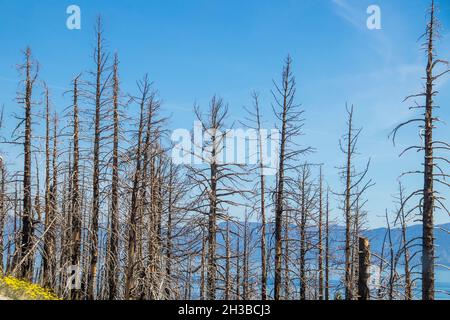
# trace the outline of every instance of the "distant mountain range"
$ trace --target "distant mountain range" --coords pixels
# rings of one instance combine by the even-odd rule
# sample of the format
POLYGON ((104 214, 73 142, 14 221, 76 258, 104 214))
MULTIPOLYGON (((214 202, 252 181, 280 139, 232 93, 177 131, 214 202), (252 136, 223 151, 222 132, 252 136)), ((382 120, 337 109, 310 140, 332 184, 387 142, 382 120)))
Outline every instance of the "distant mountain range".
MULTIPOLYGON (((443 230, 450 230, 450 223, 437 225, 435 230, 436 264, 442 264, 450 267, 450 234, 443 230)), ((338 259, 341 251, 343 260, 343 254, 345 234, 345 227, 333 224, 330 228, 330 252, 338 259)), ((410 253, 413 258, 412 264, 416 264, 420 262, 421 254, 420 255, 421 241, 422 225, 412 225, 407 228, 407 240, 417 239, 410 243, 410 253), (420 252, 414 255, 412 255, 416 252, 420 252)), ((371 252, 380 256, 387 231, 387 228, 369 229, 362 234, 370 240, 371 252)), ((251 235, 250 242, 253 248, 259 245, 259 231, 262 225, 257 222, 249 222, 249 230, 251 235)), ((401 246, 401 228, 393 228, 391 231, 391 237, 394 248, 394 254, 396 254, 401 246)), ((273 242, 273 224, 267 224, 267 243, 273 242)), ((260 250, 257 248, 252 250, 251 260, 257 262, 260 258, 260 250)), ((291 229, 291 238, 299 239, 299 234, 294 225, 291 229)), ((316 230, 309 230, 310 238, 313 242, 317 241, 317 234, 316 230)), ((389 254, 389 244, 386 237, 385 249, 384 253, 386 258, 389 254)), ((224 240, 221 236, 218 236, 219 247, 223 248, 224 240)), ((235 249, 235 236, 230 235, 233 243, 233 249, 235 249)), ((233 224, 232 231, 237 232, 237 226, 233 224)), ((243 251, 243 244, 240 244, 240 250, 243 251)), ((221 223, 221 228, 225 228, 225 224, 221 223)), ((240 230, 241 238, 244 230, 240 230)), ((315 254, 314 250, 310 255, 315 254)))
MULTIPOLYGON (((446 265, 450 267, 450 234, 444 230, 450 231, 450 223, 440 225, 435 226, 435 249, 436 263, 446 265)), ((386 227, 366 231, 366 236, 371 240, 371 249, 380 254, 384 237, 387 231, 386 227)), ((408 241, 412 239, 419 238, 413 242, 415 244, 421 244, 422 225, 414 225, 407 228, 407 237, 408 241)), ((396 228, 391 230, 392 241, 396 250, 401 242, 401 229, 396 228)), ((411 252, 415 252, 421 249, 416 246, 410 249, 411 252)), ((420 259, 420 254, 415 258, 420 259)))

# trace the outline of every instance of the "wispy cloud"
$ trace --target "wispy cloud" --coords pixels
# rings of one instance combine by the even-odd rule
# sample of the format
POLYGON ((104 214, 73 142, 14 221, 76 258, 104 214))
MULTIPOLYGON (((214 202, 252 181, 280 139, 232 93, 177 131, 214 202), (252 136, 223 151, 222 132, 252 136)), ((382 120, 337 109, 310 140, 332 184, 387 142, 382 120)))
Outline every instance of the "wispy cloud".
POLYGON ((366 27, 366 22, 364 14, 359 10, 355 7, 350 5, 346 0, 331 0, 335 5, 335 10, 336 14, 349 23, 355 27, 362 30, 366 27))
POLYGON ((365 32, 371 41, 368 41, 369 45, 382 57, 387 60, 391 59, 393 55, 392 50, 392 46, 384 30, 368 30, 367 25, 367 21, 368 15, 365 7, 361 5, 361 2, 357 3, 350 3, 346 0, 332 0, 334 13, 348 23, 361 33, 365 32))

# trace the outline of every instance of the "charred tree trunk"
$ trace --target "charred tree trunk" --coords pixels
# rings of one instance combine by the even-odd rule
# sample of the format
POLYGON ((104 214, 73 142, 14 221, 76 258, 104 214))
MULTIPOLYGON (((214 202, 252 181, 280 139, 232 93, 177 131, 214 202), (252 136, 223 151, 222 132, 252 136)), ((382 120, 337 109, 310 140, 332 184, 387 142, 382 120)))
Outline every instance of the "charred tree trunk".
POLYGON ((323 249, 322 242, 323 238, 322 231, 323 209, 323 203, 322 205, 323 195, 323 184, 322 167, 320 167, 319 188, 319 206, 318 229, 318 255, 319 285, 319 289, 318 287, 319 292, 318 299, 323 301, 323 293, 324 289, 323 287, 324 283, 323 272, 323 249))
POLYGON ((401 224, 401 229, 402 245, 404 260, 405 285, 405 300, 412 300, 413 297, 412 292, 412 285, 410 265, 410 256, 407 237, 407 225, 405 212, 403 204, 404 202, 403 189, 401 183, 399 185, 399 195, 400 209, 399 216, 401 224))
POLYGON ((52 203, 52 191, 50 171, 50 104, 48 87, 45 91, 46 99, 46 123, 45 154, 46 158, 45 169, 45 229, 43 258, 43 283, 45 287, 53 288, 54 278, 55 258, 55 246, 54 229, 55 215, 52 203))
POLYGON ((249 290, 249 239, 248 220, 248 216, 246 212, 245 216, 244 227, 244 233, 243 238, 244 242, 243 255, 243 279, 242 283, 243 291, 242 289, 243 295, 243 300, 248 300, 249 290))
POLYGON ((228 216, 226 223, 226 227, 225 248, 226 252, 225 263, 225 289, 224 296, 225 300, 230 300, 231 282, 231 256, 230 235, 229 218, 228 216))
POLYGON ((301 186, 300 195, 301 193, 300 199, 301 203, 300 212, 301 215, 300 220, 300 300, 306 300, 306 244, 307 246, 306 239, 306 232, 307 208, 306 201, 307 203, 306 194, 306 184, 307 168, 305 164, 302 173, 301 186))
POLYGON ((25 116, 25 123, 24 152, 23 190, 23 200, 22 229, 21 252, 21 256, 20 277, 31 280, 33 273, 33 258, 31 253, 33 232, 32 196, 31 193, 31 152, 32 122, 31 118, 32 98, 32 93, 35 76, 33 79, 32 72, 31 50, 27 48, 25 53, 26 59, 26 67, 25 94, 24 98, 25 116))
POLYGON ((329 291, 330 286, 329 279, 329 267, 330 250, 329 243, 330 237, 329 239, 330 234, 329 225, 329 190, 327 190, 326 207, 326 211, 325 232, 325 300, 330 300, 329 291))
POLYGON ((346 154, 347 156, 345 170, 345 300, 353 300, 353 282, 351 268, 352 264, 351 253, 351 228, 352 222, 351 215, 352 217, 351 208, 351 170, 352 164, 351 164, 353 149, 352 151, 353 131, 353 105, 349 113, 348 125, 347 140, 347 147, 346 154))
MULTIPOLYGON (((81 209, 81 200, 79 186, 79 121, 78 98, 79 91, 78 84, 79 76, 73 80, 73 155, 72 153, 73 160, 71 174, 71 192, 68 194, 71 194, 70 217, 70 223, 69 225, 71 229, 70 235, 71 251, 71 265, 75 268, 78 273, 81 268, 81 228, 82 224, 81 209)), ((76 300, 81 299, 81 288, 75 288, 71 290, 71 299, 76 300)))
MULTIPOLYGON (((51 211, 53 215, 53 218, 56 222, 58 211, 58 164, 58 131, 58 119, 56 111, 55 111, 53 119, 53 139, 52 162, 52 184, 50 190, 50 201, 51 211)), ((56 230, 57 228, 56 224, 53 228, 53 234, 50 240, 53 246, 54 254, 56 254, 56 249, 57 245, 56 242, 56 230)), ((55 255, 52 267, 53 273, 56 277, 56 271, 57 259, 55 255)))
MULTIPOLYGON (((217 165, 214 161, 210 165, 210 182, 211 186, 210 195, 210 205, 208 219, 208 253, 207 280, 207 300, 214 300, 216 293, 216 274, 217 270, 216 259, 216 233, 217 225, 216 227, 217 213, 217 174, 218 170, 217 165)), ((213 146, 212 152, 212 158, 216 157, 216 148, 213 146)), ((213 145, 216 144, 216 138, 213 134, 212 139, 213 145)))
POLYGON ((200 273, 201 271, 200 280, 200 288, 199 292, 200 300, 205 300, 205 276, 206 256, 206 238, 203 230, 202 233, 202 245, 201 258, 200 273))
POLYGON ((139 85, 141 92, 141 96, 139 101, 140 109, 140 116, 138 129, 136 150, 134 154, 135 158, 135 170, 133 178, 133 183, 131 199, 131 209, 128 224, 128 237, 127 260, 125 272, 125 299, 127 300, 131 298, 131 292, 133 288, 133 278, 136 263, 135 258, 137 246, 137 219, 140 199, 139 194, 139 181, 141 177, 142 139, 144 124, 144 108, 147 103, 147 97, 149 90, 149 84, 147 74, 139 85))
POLYGON ((434 223, 433 219, 434 209, 434 202, 435 198, 433 182, 434 182, 433 133, 433 108, 434 82, 435 78, 433 74, 433 68, 435 64, 434 59, 434 42, 435 33, 434 0, 432 1, 430 22, 428 28, 428 60, 426 76, 427 80, 425 98, 426 96, 424 132, 425 139, 424 176, 423 203, 422 213, 423 217, 422 258, 422 300, 434 300, 434 263, 435 258, 434 251, 434 223))
POLYGON ((368 284, 369 284, 370 270, 370 246, 368 238, 359 237, 359 267, 358 290, 358 300, 370 300, 370 292, 368 284))
POLYGON ((102 83, 102 77, 106 60, 103 51, 102 26, 101 18, 99 17, 97 21, 96 33, 97 39, 95 56, 96 62, 96 70, 95 75, 96 79, 95 84, 95 105, 94 128, 93 166, 92 195, 92 206, 91 227, 90 232, 91 236, 90 247, 90 259, 87 283, 87 299, 92 300, 95 298, 94 293, 94 288, 96 284, 98 252, 98 229, 99 219, 100 197, 100 149, 101 129, 100 125, 102 110, 102 94, 104 87, 102 83))
POLYGON ((282 88, 278 90, 282 100, 279 104, 282 110, 281 112, 281 136, 279 154, 278 169, 276 195, 275 206, 275 265, 274 288, 274 299, 278 301, 281 297, 282 259, 282 223, 284 208, 284 193, 285 171, 286 149, 287 134, 288 113, 290 106, 291 91, 293 87, 291 71, 291 60, 288 56, 282 75, 282 88))
POLYGON ((266 301, 267 297, 267 273, 266 240, 266 222, 265 199, 265 182, 264 163, 263 142, 261 122, 261 118, 259 104, 259 96, 255 93, 253 94, 255 113, 256 127, 258 134, 259 163, 260 202, 261 222, 261 239, 260 243, 261 247, 260 249, 261 253, 261 299, 266 301))
POLYGON ((113 87, 113 145, 112 168, 111 197, 110 231, 109 240, 109 246, 107 262, 108 287, 109 300, 115 299, 117 294, 119 258, 119 197, 118 193, 119 175, 119 109, 119 95, 118 58, 117 53, 114 60, 113 87))

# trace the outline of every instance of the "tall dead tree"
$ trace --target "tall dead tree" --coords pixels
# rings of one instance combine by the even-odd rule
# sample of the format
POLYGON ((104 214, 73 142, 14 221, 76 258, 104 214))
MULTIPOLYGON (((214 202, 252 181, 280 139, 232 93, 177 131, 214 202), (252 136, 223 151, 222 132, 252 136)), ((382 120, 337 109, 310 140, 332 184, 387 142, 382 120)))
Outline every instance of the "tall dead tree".
POLYGON ((101 17, 98 17, 95 31, 96 35, 96 46, 94 54, 96 69, 94 72, 95 76, 95 105, 94 128, 93 164, 92 195, 91 235, 90 248, 90 264, 88 273, 87 290, 87 298, 91 300, 95 298, 94 293, 94 289, 96 282, 98 253, 99 255, 98 241, 100 201, 100 153, 101 131, 102 108, 104 104, 103 94, 107 86, 108 81, 104 81, 104 75, 106 71, 106 65, 108 61, 108 57, 104 51, 103 29, 101 17))
POLYGON ((109 300, 114 300, 117 294, 119 259, 119 196, 118 192, 119 176, 119 96, 118 55, 116 54, 114 58, 113 73, 113 144, 112 167, 111 196, 110 228, 109 233, 109 245, 107 255, 107 262, 108 288, 109 300))
POLYGON ((422 224, 422 300, 434 300, 435 290, 434 284, 435 280, 434 217, 435 210, 440 209, 449 213, 445 206, 443 196, 435 189, 435 182, 446 187, 450 187, 446 179, 450 177, 442 166, 450 164, 445 156, 436 153, 443 151, 450 151, 450 143, 438 140, 433 137, 436 126, 440 119, 433 114, 437 107, 434 102, 438 92, 435 88, 437 80, 449 73, 448 62, 437 58, 435 46, 436 40, 439 36, 439 22, 436 16, 435 0, 432 0, 429 11, 429 20, 423 37, 427 38, 422 48, 426 51, 427 58, 425 91, 408 97, 404 101, 419 97, 424 98, 424 105, 416 102, 410 109, 421 109, 425 112, 420 116, 402 123, 395 128, 392 133, 392 138, 395 144, 397 131, 408 124, 419 123, 419 127, 422 145, 417 145, 406 148, 401 154, 402 155, 411 150, 415 150, 424 154, 423 170, 407 172, 403 174, 418 174, 423 175, 423 188, 415 191, 405 198, 405 203, 417 196, 421 198, 418 205, 413 208, 420 208, 422 224), (437 67, 445 65, 445 70, 438 71, 437 67))
MULTIPOLYGON (((73 138, 72 163, 70 189, 71 189, 70 196, 71 194, 70 216, 67 218, 70 219, 70 245, 71 243, 70 258, 71 264, 78 273, 81 268, 81 228, 82 224, 81 207, 81 198, 79 186, 79 182, 80 166, 79 161, 80 157, 79 142, 79 108, 78 104, 79 90, 79 75, 73 79, 73 124, 72 122, 73 130, 73 138)), ((71 291, 71 299, 77 300, 81 299, 81 288, 73 288, 71 291)))
POLYGON ((325 229, 325 300, 329 300, 330 296, 329 297, 330 290, 329 271, 330 265, 330 235, 329 216, 330 212, 329 205, 329 188, 327 189, 326 202, 326 208, 325 229))
POLYGON ((253 110, 246 110, 249 115, 245 126, 250 128, 256 130, 257 134, 258 163, 259 187, 259 200, 260 220, 261 226, 260 245, 261 267, 261 300, 267 300, 267 257, 266 238, 267 234, 266 227, 266 214, 265 191, 266 193, 265 184, 265 164, 264 153, 263 132, 259 99, 259 94, 255 92, 252 93, 253 103, 253 110))
POLYGON ((52 197, 51 174, 50 163, 51 159, 50 150, 50 106, 49 91, 48 87, 45 87, 45 93, 46 109, 45 113, 46 125, 45 148, 45 202, 44 245, 42 261, 43 259, 43 283, 45 287, 53 288, 55 274, 56 260, 55 251, 56 247, 54 227, 55 225, 55 220, 54 207, 52 203, 52 197))
POLYGON ((319 289, 318 287, 319 292, 318 299, 323 300, 324 289, 323 260, 323 233, 322 235, 323 223, 323 183, 322 166, 320 166, 319 185, 319 206, 318 229, 318 264, 319 278, 318 276, 319 284, 319 289))
POLYGON ((304 163, 298 170, 298 177, 292 181, 290 194, 296 206, 297 217, 295 218, 299 235, 299 256, 298 260, 299 270, 298 274, 300 282, 299 294, 300 300, 306 300, 307 298, 308 281, 307 276, 307 255, 311 246, 310 240, 308 234, 308 225, 312 217, 312 211, 315 209, 317 196, 316 189, 312 183, 311 178, 311 173, 310 164, 304 163))
POLYGON ((131 205, 128 223, 128 233, 127 260, 125 270, 125 294, 124 296, 126 300, 130 299, 132 296, 134 273, 136 263, 137 237, 137 221, 140 198, 139 200, 141 171, 142 163, 142 138, 144 127, 144 108, 148 103, 149 97, 150 85, 147 74, 145 75, 142 81, 138 82, 138 86, 141 96, 133 99, 139 106, 140 110, 140 115, 135 150, 132 155, 135 162, 135 167, 133 177, 133 182, 131 198, 131 205))
MULTIPOLYGON (((53 117, 53 135, 52 139, 53 144, 52 153, 52 183, 50 189, 50 195, 49 199, 51 208, 50 209, 53 215, 53 219, 59 217, 55 224, 53 231, 53 238, 54 239, 50 238, 54 245, 54 251, 55 257, 53 270, 54 270, 53 274, 61 283, 61 275, 57 273, 58 259, 59 261, 59 270, 61 267, 61 255, 59 255, 59 260, 57 256, 57 232, 61 233, 61 229, 57 230, 60 224, 62 219, 58 214, 58 116, 55 110, 53 117)), ((54 283, 54 290, 58 289, 57 288, 57 283, 54 283)), ((63 250, 60 248, 61 252, 63 250)))
POLYGON ((287 171, 292 168, 289 164, 289 162, 296 159, 299 155, 311 150, 309 148, 301 149, 293 140, 294 138, 300 136, 304 121, 302 118, 303 111, 298 109, 301 107, 295 102, 296 86, 296 82, 292 72, 292 58, 288 56, 284 64, 280 85, 274 84, 275 89, 272 92, 275 103, 273 108, 276 118, 281 122, 280 127, 280 137, 277 179, 277 183, 275 195, 275 255, 274 290, 274 299, 278 301, 281 297, 282 273, 282 231, 283 227, 282 222, 285 211, 285 183, 287 171))
POLYGON ((241 170, 242 165, 231 160, 223 158, 226 138, 225 123, 228 112, 228 107, 220 97, 214 96, 210 102, 208 111, 204 116, 197 105, 194 109, 196 116, 205 134, 205 137, 202 146, 195 145, 195 149, 204 150, 200 155, 195 151, 193 156, 203 164, 198 166, 188 165, 188 176, 193 187, 192 189, 198 192, 198 196, 193 197, 193 202, 190 206, 192 211, 202 215, 206 215, 208 219, 207 226, 207 260, 206 299, 211 300, 216 298, 217 280, 217 221, 225 216, 225 211, 228 206, 234 206, 238 205, 235 199, 243 195, 245 191, 239 189, 239 185, 246 180, 245 175, 241 170))
POLYGON ((32 197, 31 190, 31 171, 32 117, 32 97, 33 87, 38 73, 38 69, 32 58, 31 48, 27 48, 25 51, 25 64, 20 67, 25 70, 25 93, 19 97, 19 102, 24 105, 25 112, 25 116, 23 120, 25 124, 23 145, 24 149, 23 189, 22 235, 20 253, 20 277, 27 279, 31 279, 33 274, 33 255, 31 251, 32 247, 32 240, 34 231, 33 222, 32 197), (34 72, 32 68, 36 68, 34 72))
POLYGON ((344 197, 344 207, 343 207, 345 222, 345 275, 344 279, 345 291, 345 300, 351 300, 355 298, 355 285, 356 279, 354 279, 356 266, 354 264, 355 251, 359 250, 355 246, 355 231, 359 230, 359 215, 361 210, 360 201, 365 191, 374 185, 370 179, 366 181, 366 177, 369 170, 370 160, 367 163, 365 169, 360 172, 356 171, 353 162, 354 158, 357 154, 357 146, 362 128, 356 129, 353 122, 354 110, 353 105, 350 108, 346 107, 348 117, 347 124, 347 132, 339 142, 341 151, 345 156, 345 165, 340 168, 341 172, 341 177, 344 184, 344 193, 340 195, 344 197))

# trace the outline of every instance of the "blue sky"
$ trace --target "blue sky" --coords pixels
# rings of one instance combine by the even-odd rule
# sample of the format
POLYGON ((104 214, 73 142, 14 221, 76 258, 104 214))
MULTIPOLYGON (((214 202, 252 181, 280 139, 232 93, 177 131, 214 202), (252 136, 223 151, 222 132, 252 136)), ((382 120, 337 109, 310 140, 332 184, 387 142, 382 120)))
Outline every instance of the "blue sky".
MULTIPOLYGON (((370 226, 382 226, 385 208, 392 209, 392 195, 396 192, 397 178, 403 170, 418 169, 421 162, 420 157, 399 158, 402 147, 419 141, 418 131, 413 128, 403 131, 395 148, 387 137, 393 127, 413 114, 402 99, 421 90, 425 59, 418 40, 425 28, 428 0, 285 0, 279 1, 255 0, 239 1, 235 0, 105 1, 12 1, 0 0, 0 38, 3 44, 0 53, 0 103, 4 103, 7 115, 19 110, 14 99, 17 89, 18 74, 15 66, 23 60, 19 52, 29 44, 41 65, 40 78, 49 83, 56 109, 63 110, 69 103, 62 95, 74 75, 92 67, 93 27, 96 15, 101 13, 104 19, 108 50, 119 53, 123 91, 135 92, 135 80, 148 72, 162 98, 166 112, 172 115, 171 127, 176 128, 191 128, 193 121, 192 105, 196 102, 205 107, 213 93, 221 96, 230 104, 231 122, 243 115, 242 107, 251 103, 250 91, 260 91, 266 127, 272 129, 274 120, 270 108, 272 79, 278 79, 284 58, 288 54, 292 55, 298 86, 298 100, 306 111, 304 144, 314 146, 318 151, 309 160, 325 162, 325 173, 330 186, 339 191, 337 168, 343 161, 337 142, 345 129, 345 102, 355 104, 356 124, 364 128, 360 142, 358 164, 362 165, 371 156, 372 164, 369 174, 377 184, 367 194, 370 226), (373 3, 381 7, 382 30, 370 30, 366 28, 367 7, 373 3), (81 30, 67 30, 66 25, 66 9, 71 3, 81 7, 81 30)), ((450 59, 450 2, 436 0, 440 7, 439 16, 442 23, 442 38, 437 48, 443 59, 450 59)), ((442 106, 439 115, 450 124, 450 82, 440 81, 438 103, 442 106)), ((421 186, 420 180, 410 179, 404 182, 409 191, 421 186)), ((449 139, 450 127, 438 128, 437 136, 449 139)), ((437 222, 448 222, 449 218, 442 213, 436 218, 437 222)), ((9 118, 5 132, 14 127, 15 119, 9 118)), ((9 162, 14 162, 18 155, 8 152, 9 162)), ((336 209, 336 217, 342 216, 336 209)))

